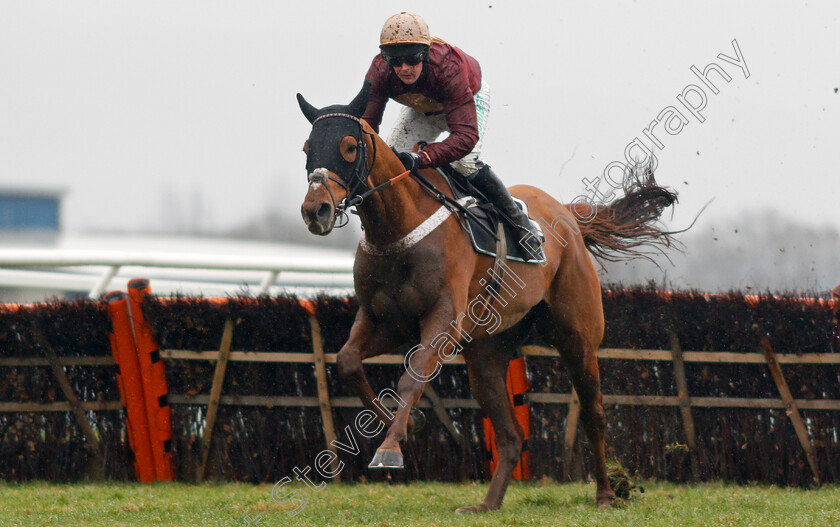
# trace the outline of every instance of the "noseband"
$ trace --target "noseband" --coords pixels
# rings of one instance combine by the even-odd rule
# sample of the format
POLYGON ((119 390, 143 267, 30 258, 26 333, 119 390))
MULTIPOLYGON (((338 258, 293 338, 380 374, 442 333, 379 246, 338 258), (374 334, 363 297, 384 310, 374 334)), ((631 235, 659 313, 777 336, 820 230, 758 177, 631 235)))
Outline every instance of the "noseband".
POLYGON ((346 214, 346 210, 362 203, 365 197, 369 196, 367 179, 370 168, 367 162, 367 148, 363 137, 365 133, 372 137, 373 153, 372 161, 375 162, 376 154, 376 145, 373 134, 365 131, 361 119, 352 115, 344 113, 330 113, 318 117, 312 123, 313 127, 319 120, 337 117, 345 118, 355 121, 359 127, 359 137, 357 146, 359 153, 349 182, 334 178, 328 174, 327 169, 320 168, 307 175, 310 187, 314 183, 324 184, 331 198, 334 209, 334 217, 344 217, 343 223, 334 225, 336 229, 345 226, 349 220, 346 214), (326 180, 333 181, 346 191, 346 197, 337 204, 334 196, 326 180))

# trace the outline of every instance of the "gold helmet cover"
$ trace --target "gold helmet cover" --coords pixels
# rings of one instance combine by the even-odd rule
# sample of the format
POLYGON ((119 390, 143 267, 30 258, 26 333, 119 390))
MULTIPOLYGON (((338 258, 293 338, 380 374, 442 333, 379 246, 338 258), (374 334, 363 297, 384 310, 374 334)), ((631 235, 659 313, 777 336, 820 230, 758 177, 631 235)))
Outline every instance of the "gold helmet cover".
POLYGON ((386 21, 382 29, 380 36, 380 47, 394 46, 398 45, 417 44, 429 46, 432 40, 428 26, 421 16, 412 13, 402 12, 389 17, 386 21))

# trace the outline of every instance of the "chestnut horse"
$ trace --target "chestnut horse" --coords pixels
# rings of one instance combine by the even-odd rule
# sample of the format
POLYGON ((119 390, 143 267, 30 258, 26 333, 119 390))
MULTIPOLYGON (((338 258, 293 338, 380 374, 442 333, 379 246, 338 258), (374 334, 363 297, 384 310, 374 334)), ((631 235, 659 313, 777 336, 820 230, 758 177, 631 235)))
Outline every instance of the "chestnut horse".
MULTIPOLYGON (((300 211, 311 233, 327 236, 348 207, 355 205, 365 232, 355 257, 354 284, 360 306, 347 341, 337 356, 338 374, 355 389, 367 409, 375 413, 389 429, 370 466, 403 468, 400 444, 413 424, 409 412, 444 361, 461 352, 467 365, 472 392, 494 427, 499 460, 484 501, 477 506, 459 508, 456 512, 473 512, 499 509, 519 457, 523 435, 507 393, 505 380, 508 364, 534 323, 542 336, 558 350, 568 370, 581 403, 581 417, 594 454, 598 508, 608 508, 615 499, 605 464, 605 420, 596 353, 604 332, 601 289, 588 249, 599 256, 634 255, 634 248, 669 243, 670 236, 653 225, 664 209, 675 201, 677 195, 656 185, 649 170, 647 178, 626 187, 625 196, 608 205, 582 206, 574 212, 537 188, 523 185, 510 188, 511 193, 527 203, 531 217, 546 219, 545 264, 508 263, 501 278, 493 271, 493 258, 475 253, 457 216, 442 206, 440 193, 426 191, 418 176, 409 177, 397 156, 361 117, 367 103, 369 88, 367 83, 350 104, 316 108, 297 95, 301 110, 313 126, 304 148, 309 187, 300 211), (414 346, 406 356, 406 370, 398 382, 398 406, 395 415, 379 403, 363 372, 363 359, 390 352, 404 345, 414 346)), ((434 170, 420 170, 422 176, 451 197, 442 177, 434 170)))

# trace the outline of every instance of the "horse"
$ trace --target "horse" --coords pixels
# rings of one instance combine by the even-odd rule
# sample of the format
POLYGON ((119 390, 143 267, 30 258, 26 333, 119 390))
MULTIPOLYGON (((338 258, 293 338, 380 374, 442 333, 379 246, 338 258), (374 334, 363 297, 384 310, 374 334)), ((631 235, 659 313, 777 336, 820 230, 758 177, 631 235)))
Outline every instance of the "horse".
POLYGON ((412 174, 362 117, 369 95, 368 82, 349 104, 315 108, 297 93, 299 107, 313 128, 303 147, 309 186, 300 210, 310 233, 328 236, 350 207, 355 206, 365 233, 355 254, 353 276, 359 307, 348 339, 337 355, 337 369, 342 380, 352 386, 366 409, 376 415, 387 432, 369 467, 403 468, 400 443, 415 424, 410 411, 443 362, 460 352, 466 363, 472 393, 494 428, 499 461, 482 503, 456 509, 457 513, 495 510, 500 507, 522 448, 523 431, 514 416, 505 381, 508 364, 533 327, 559 352, 579 397, 582 422, 594 455, 597 508, 609 508, 616 498, 608 480, 605 452, 605 416, 596 354, 605 330, 600 282, 589 252, 599 256, 638 255, 639 249, 670 242, 670 234, 654 224, 666 207, 676 202, 676 194, 654 182, 652 170, 646 179, 625 186, 625 195, 608 204, 563 205, 538 188, 520 184, 509 191, 526 203, 533 218, 542 218, 551 229, 544 237, 545 261, 539 264, 510 261, 504 265, 505 276, 497 277, 492 257, 474 252, 459 218, 441 203, 453 196, 442 175, 428 168, 412 174), (396 414, 381 404, 365 377, 362 360, 407 346, 413 346, 405 357, 406 370, 398 381, 396 414), (487 288, 488 277, 496 286, 487 288), (423 180, 435 186, 430 191, 423 180))

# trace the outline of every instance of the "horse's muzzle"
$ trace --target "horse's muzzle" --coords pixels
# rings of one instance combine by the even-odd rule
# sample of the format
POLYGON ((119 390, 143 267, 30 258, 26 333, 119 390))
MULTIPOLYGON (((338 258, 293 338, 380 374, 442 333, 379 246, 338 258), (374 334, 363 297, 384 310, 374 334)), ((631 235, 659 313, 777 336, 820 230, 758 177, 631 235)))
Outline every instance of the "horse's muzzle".
POLYGON ((330 233, 333 227, 335 218, 335 210, 332 204, 325 201, 314 203, 304 203, 301 208, 301 215, 310 232, 317 235, 326 235, 330 233))

